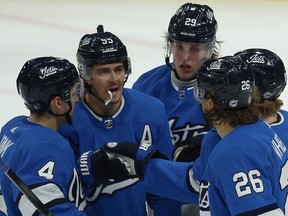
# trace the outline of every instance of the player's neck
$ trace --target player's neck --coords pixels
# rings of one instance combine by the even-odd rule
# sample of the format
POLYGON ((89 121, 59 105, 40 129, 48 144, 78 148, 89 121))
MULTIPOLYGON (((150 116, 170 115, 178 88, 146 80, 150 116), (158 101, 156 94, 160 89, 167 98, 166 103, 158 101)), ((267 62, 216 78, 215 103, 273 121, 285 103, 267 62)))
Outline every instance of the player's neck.
POLYGON ((222 123, 220 124, 214 124, 214 126, 218 134, 222 139, 226 136, 232 131, 233 131, 234 127, 233 128, 230 124, 222 123))
POLYGON ((28 119, 28 120, 35 123, 51 129, 55 131, 57 131, 59 128, 59 126, 56 118, 48 114, 40 115, 35 114, 31 113, 28 119))
POLYGON ((278 113, 276 113, 272 115, 260 116, 260 118, 261 118, 266 122, 269 124, 272 124, 278 121, 277 114, 278 113))
POLYGON ((92 94, 88 93, 85 96, 84 101, 87 106, 97 115, 102 117, 107 116, 113 116, 119 109, 121 105, 122 99, 116 102, 112 102, 107 105, 106 105, 102 102, 98 100, 92 94))

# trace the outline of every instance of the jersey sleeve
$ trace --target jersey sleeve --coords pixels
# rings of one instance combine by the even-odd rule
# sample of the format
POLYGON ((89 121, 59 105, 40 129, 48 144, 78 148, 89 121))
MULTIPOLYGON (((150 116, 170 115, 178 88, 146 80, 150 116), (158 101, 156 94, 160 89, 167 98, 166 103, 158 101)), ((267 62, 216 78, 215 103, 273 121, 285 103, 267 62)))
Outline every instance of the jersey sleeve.
MULTIPOLYGON (((209 174, 210 183, 209 190, 209 198, 211 207, 211 211, 221 211, 220 206, 227 206, 221 209, 227 209, 231 215, 245 214, 254 212, 254 216, 260 212, 267 212, 277 208, 277 202, 273 194, 272 184, 277 183, 270 180, 275 178, 275 171, 272 164, 270 163, 272 160, 265 150, 258 148, 255 150, 255 154, 246 154, 242 150, 238 153, 233 153, 221 158, 214 157, 210 162, 208 170, 209 174), (222 203, 224 198, 226 203, 222 203), (268 160, 263 160, 264 157, 268 160), (260 157, 256 155, 262 155, 260 157)), ((247 149, 247 151, 253 151, 253 149, 247 149)))
MULTIPOLYGON (((84 198, 79 192, 81 188, 77 171, 74 165, 74 156, 71 149, 61 147, 61 145, 67 146, 67 143, 56 142, 49 142, 36 146, 38 145, 33 146, 33 150, 23 152, 20 162, 17 169, 17 173, 19 176, 28 186, 42 202, 48 206, 51 212, 55 215, 85 215, 84 213, 78 210, 84 210, 85 203, 84 198)), ((12 185, 12 189, 14 196, 14 200, 18 203, 18 207, 23 215, 33 215, 37 208, 29 201, 27 197, 23 195, 15 185, 12 185)))
POLYGON ((154 143, 160 151, 160 152, 164 154, 171 160, 172 160, 172 156, 174 147, 172 140, 171 132, 169 126, 165 110, 164 105, 161 104, 159 111, 159 122, 162 124, 157 128, 159 129, 156 141, 156 143, 154 143))
POLYGON ((148 192, 159 196, 177 200, 181 202, 188 203, 193 203, 198 202, 198 196, 197 191, 193 190, 193 193, 191 190, 190 172, 192 163, 181 162, 177 162, 160 159, 151 159, 147 164, 145 171, 145 175, 144 182, 148 192))

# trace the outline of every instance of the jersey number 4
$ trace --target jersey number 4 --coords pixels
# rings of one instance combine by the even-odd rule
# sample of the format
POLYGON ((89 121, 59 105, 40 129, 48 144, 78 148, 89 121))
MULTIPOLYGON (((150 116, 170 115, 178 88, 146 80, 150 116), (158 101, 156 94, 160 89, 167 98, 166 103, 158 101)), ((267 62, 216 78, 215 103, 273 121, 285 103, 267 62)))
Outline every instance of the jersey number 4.
POLYGON ((38 175, 42 177, 44 177, 48 179, 53 179, 54 175, 53 174, 54 165, 55 163, 51 161, 50 161, 44 165, 38 172, 38 175))

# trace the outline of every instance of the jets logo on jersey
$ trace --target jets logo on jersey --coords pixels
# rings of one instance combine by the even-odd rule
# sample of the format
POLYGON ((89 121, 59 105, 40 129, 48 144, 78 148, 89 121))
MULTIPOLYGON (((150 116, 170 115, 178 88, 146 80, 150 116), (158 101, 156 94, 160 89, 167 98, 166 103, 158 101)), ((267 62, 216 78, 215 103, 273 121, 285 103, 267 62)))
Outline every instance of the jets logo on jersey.
POLYGON ((177 125, 178 118, 173 118, 169 120, 170 131, 171 129, 173 142, 175 144, 182 141, 191 139, 196 136, 201 135, 203 135, 207 133, 207 128, 203 125, 197 124, 199 125, 194 125, 189 122, 179 127, 175 127, 176 123, 177 125))

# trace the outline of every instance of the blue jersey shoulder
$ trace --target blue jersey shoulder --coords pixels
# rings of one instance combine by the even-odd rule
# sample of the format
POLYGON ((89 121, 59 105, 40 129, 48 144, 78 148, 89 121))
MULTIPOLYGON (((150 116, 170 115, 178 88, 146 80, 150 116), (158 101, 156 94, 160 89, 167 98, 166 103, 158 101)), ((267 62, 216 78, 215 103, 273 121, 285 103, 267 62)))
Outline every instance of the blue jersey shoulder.
POLYGON ((165 108, 163 102, 158 99, 154 97, 134 89, 124 89, 124 90, 123 94, 125 99, 125 103, 129 104, 129 106, 133 107, 131 111, 138 113, 138 116, 140 113, 140 116, 144 114, 153 115, 155 114, 156 116, 160 114, 160 115, 164 114, 165 116, 165 108), (150 111, 154 110, 153 111, 153 112, 150 111))
POLYGON ((285 204, 287 190, 282 192, 278 180, 281 179, 282 167, 287 163, 287 154, 285 146, 272 129, 263 120, 256 123, 242 126, 236 128, 221 140, 215 147, 211 154, 208 164, 208 177, 210 184, 209 189, 209 196, 211 211, 215 211, 219 215, 236 215, 242 213, 246 213, 252 215, 255 209, 265 212, 268 206, 279 206, 283 211, 285 204), (225 205, 223 202, 223 197, 225 197, 225 205), (257 187, 255 184, 257 181, 257 187))
POLYGON ((271 124, 271 126, 273 129, 281 139, 288 148, 288 132, 287 134, 288 126, 288 112, 284 110, 279 110, 278 114, 278 121, 275 123, 271 124))
POLYGON ((171 69, 169 68, 165 65, 161 65, 141 75, 134 84, 132 88, 140 91, 153 96, 157 96, 159 89, 163 88, 163 86, 167 86, 166 82, 167 83, 170 83, 171 86, 171 69))
MULTIPOLYGON (((13 119, 6 124, 1 132, 1 154, 10 166, 27 185, 34 190, 34 193, 41 199, 44 195, 46 201, 51 203, 51 212, 61 215, 58 211, 65 206, 66 210, 65 214, 81 215, 76 206, 81 205, 84 197, 80 198, 80 193, 75 193, 72 191, 82 191, 79 181, 73 153, 69 144, 61 135, 53 130, 38 124, 29 121, 26 116, 21 116, 13 119), (71 204, 76 200, 80 201, 76 204, 71 204), (46 195, 49 190, 49 196, 46 195)), ((6 187, 1 188, 3 195, 7 201, 8 213, 12 215, 20 215, 20 209, 23 214, 31 214, 36 210, 34 206, 26 206, 22 204, 26 202, 27 198, 20 193, 19 189, 4 176, 0 174, 1 185, 6 185, 6 187)))

